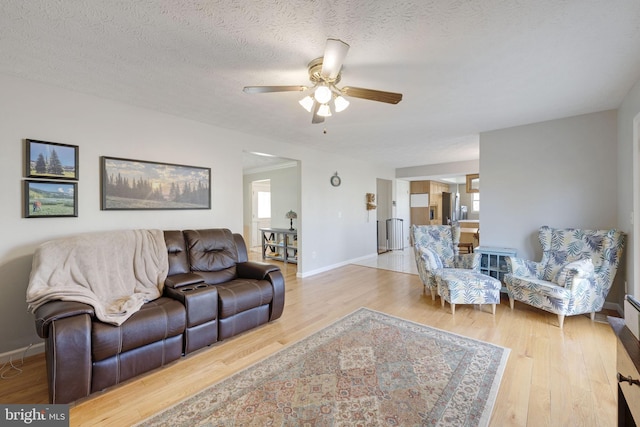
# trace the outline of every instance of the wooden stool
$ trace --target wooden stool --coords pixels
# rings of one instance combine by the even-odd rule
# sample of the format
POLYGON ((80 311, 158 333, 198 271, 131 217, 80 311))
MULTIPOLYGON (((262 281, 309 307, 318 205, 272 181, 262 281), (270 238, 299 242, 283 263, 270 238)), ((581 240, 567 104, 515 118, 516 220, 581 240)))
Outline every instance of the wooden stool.
POLYGON ((463 249, 467 252, 464 253, 472 253, 474 252, 473 243, 462 243, 462 242, 458 244, 459 249, 463 249))

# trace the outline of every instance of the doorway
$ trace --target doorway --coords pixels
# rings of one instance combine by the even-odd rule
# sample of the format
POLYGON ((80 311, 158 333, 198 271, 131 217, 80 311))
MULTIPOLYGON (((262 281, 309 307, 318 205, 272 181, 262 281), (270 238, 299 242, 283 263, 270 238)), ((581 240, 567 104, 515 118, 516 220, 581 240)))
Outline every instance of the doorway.
POLYGON ((633 177, 632 192, 633 196, 632 205, 632 223, 633 235, 632 244, 633 254, 632 252, 633 276, 630 289, 626 281, 627 286, 624 290, 624 294, 630 294, 637 298, 640 298, 640 282, 637 277, 640 271, 640 261, 639 257, 640 251, 640 112, 634 117, 633 124, 633 177))
POLYGON ((402 249, 403 245, 402 240, 403 228, 402 220, 398 218, 392 218, 393 214, 392 204, 392 188, 393 182, 390 180, 378 178, 376 182, 376 197, 377 207, 376 211, 377 229, 377 253, 379 254, 387 252, 391 250, 402 249))
POLYGON ((271 227, 271 179, 263 179, 265 180, 252 181, 251 185, 252 199, 252 215, 251 238, 251 247, 254 248, 260 247, 261 243, 261 236, 260 229, 271 227))

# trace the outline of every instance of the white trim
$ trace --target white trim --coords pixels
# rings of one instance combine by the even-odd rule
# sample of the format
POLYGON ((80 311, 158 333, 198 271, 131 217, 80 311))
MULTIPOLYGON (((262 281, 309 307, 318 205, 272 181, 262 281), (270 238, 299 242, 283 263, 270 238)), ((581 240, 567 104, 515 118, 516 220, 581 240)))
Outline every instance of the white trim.
POLYGON ((633 251, 632 255, 633 259, 632 282, 626 286, 625 293, 640 297, 637 293, 636 283, 638 282, 638 278, 637 273, 640 272, 640 181, 640 113, 638 113, 633 120, 633 140, 632 144, 633 150, 633 181, 632 185, 633 199, 632 211, 631 215, 633 222, 631 225, 633 236, 633 251))
POLYGON ((10 360, 14 362, 14 364, 22 359, 23 356, 27 357, 45 352, 44 351, 44 342, 40 342, 29 346, 13 350, 0 354, 0 366, 10 361, 10 360))
POLYGON ((613 310, 617 312, 620 317, 623 317, 624 313, 623 309, 620 305, 620 304, 612 302, 605 302, 603 306, 604 309, 613 310))
POLYGON ((356 263, 361 261, 378 255, 377 252, 371 254, 356 258, 345 261, 324 267, 314 270, 307 272, 302 273, 298 272, 296 277, 304 278, 331 270, 350 264, 356 263))
POLYGON ((295 161, 289 161, 275 165, 261 166, 243 170, 243 175, 255 174, 258 173, 267 172, 271 171, 296 167, 298 163, 294 160, 295 161))

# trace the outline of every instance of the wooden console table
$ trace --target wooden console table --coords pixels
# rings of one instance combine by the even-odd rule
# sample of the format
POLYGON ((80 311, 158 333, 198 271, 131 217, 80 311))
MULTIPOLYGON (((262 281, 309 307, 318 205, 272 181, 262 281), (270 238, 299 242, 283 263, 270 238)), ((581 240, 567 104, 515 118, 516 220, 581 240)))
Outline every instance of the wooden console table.
POLYGON ((285 263, 297 263, 297 230, 273 228, 264 228, 260 230, 262 234, 262 259, 271 259, 281 261, 285 263))

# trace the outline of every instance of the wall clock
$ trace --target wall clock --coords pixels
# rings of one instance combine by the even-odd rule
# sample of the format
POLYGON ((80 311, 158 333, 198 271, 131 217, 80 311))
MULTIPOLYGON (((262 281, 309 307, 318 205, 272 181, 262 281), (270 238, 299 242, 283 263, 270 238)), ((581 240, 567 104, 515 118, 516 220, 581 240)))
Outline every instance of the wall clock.
POLYGON ((341 182, 341 178, 339 177, 337 171, 330 179, 331 185, 335 187, 336 187, 340 186, 341 182))

